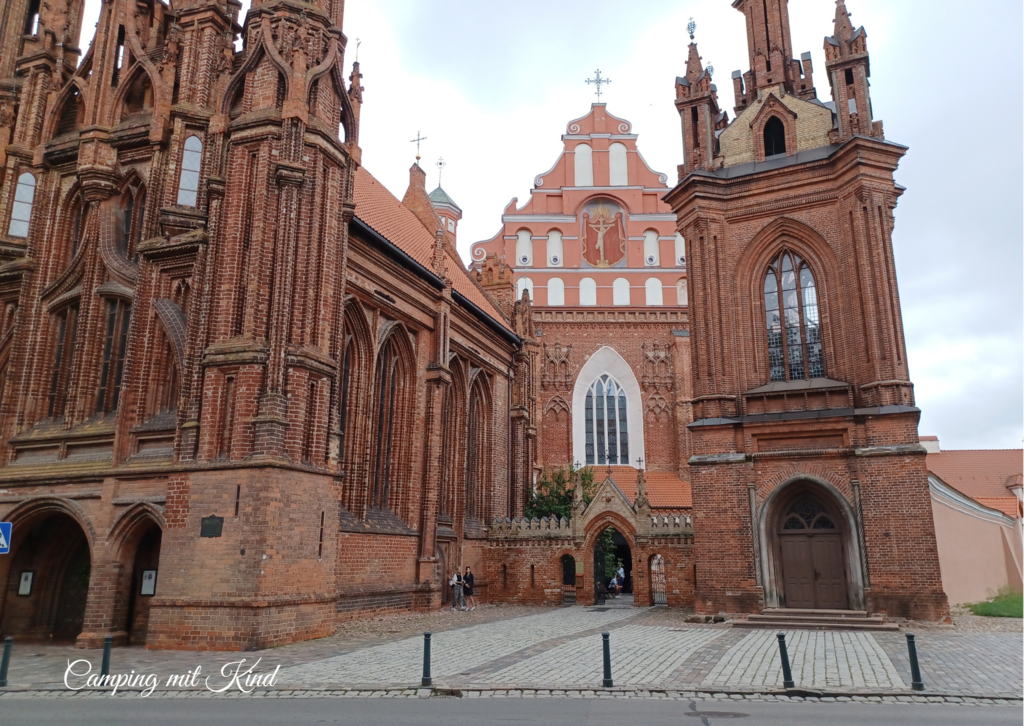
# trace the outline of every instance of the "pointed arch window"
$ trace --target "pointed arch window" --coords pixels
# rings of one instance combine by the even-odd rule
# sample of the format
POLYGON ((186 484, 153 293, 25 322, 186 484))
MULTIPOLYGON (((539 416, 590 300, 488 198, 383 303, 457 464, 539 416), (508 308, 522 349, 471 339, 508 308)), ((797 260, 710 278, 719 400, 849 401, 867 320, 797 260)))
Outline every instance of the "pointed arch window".
POLYGON ((400 413, 397 405, 401 392, 401 363, 397 343, 393 337, 384 344, 379 355, 374 380, 374 394, 376 398, 376 405, 372 447, 373 463, 371 474, 371 507, 383 509, 388 507, 391 484, 399 433, 396 420, 400 413))
POLYGON ((786 139, 785 128, 781 120, 776 116, 772 116, 766 123, 764 127, 764 145, 765 157, 776 155, 786 154, 786 139))
POLYGON ((27 172, 20 175, 17 181, 8 234, 14 237, 27 238, 32 214, 36 184, 35 176, 27 172))
POLYGON ((102 366, 96 401, 96 412, 104 414, 116 411, 118 407, 127 350, 127 343, 131 312, 131 304, 124 301, 111 299, 107 304, 107 322, 102 353, 102 366))
POLYGON ((764 283, 764 295, 767 327, 769 368, 772 381, 796 380, 825 377, 815 279, 806 262, 792 252, 784 251, 769 266, 764 283))
POLYGON ((195 207, 197 203, 203 146, 199 137, 193 135, 188 137, 185 142, 182 160, 181 172, 178 189, 177 204, 183 206, 195 207))
POLYGON ((607 374, 602 374, 592 385, 586 394, 585 405, 585 448, 587 465, 629 465, 629 438, 626 394, 616 380, 607 374))
POLYGON ((466 494, 465 517, 480 522, 485 521, 483 484, 486 480, 483 469, 485 459, 485 437, 487 414, 484 397, 480 384, 475 384, 472 389, 469 405, 468 427, 466 443, 466 494))
POLYGON ((63 416, 68 393, 71 369, 74 362, 79 306, 77 302, 65 308, 56 315, 56 335, 51 372, 51 380, 48 404, 48 415, 54 417, 63 416))

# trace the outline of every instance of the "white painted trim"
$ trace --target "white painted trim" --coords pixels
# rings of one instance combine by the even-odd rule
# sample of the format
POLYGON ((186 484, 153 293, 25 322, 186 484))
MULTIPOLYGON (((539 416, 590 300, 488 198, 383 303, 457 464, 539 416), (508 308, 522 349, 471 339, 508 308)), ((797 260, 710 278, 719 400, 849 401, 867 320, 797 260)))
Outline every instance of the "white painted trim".
POLYGON ((643 404, 640 387, 632 369, 619 353, 609 346, 604 346, 591 355, 581 369, 574 385, 572 405, 572 426, 573 460, 585 465, 586 460, 585 413, 586 392, 599 376, 606 373, 615 378, 627 396, 627 417, 629 437, 629 457, 631 462, 639 458, 646 458, 644 446, 644 437, 643 404))
POLYGON ((995 523, 1008 528, 1014 528, 1016 520, 1002 512, 988 507, 965 495, 946 484, 933 474, 928 477, 930 493, 933 499, 957 511, 984 521, 995 523))
POLYGON ((632 221, 648 221, 652 222, 659 221, 668 221, 675 222, 677 217, 673 214, 645 213, 638 214, 631 214, 628 218, 632 221))

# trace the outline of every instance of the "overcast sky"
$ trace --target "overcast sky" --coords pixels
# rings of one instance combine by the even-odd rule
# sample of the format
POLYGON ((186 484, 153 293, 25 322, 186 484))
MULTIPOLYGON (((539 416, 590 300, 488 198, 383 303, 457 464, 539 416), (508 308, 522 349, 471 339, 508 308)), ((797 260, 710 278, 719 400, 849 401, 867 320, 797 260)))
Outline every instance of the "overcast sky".
MULTIPOLYGON (((732 70, 748 70, 743 16, 726 0, 645 0, 638 2, 539 0, 500 3, 471 0, 347 0, 344 26, 352 62, 358 37, 365 90, 360 135, 364 166, 400 198, 406 188, 418 130, 427 138, 422 148, 429 189, 437 184, 436 159, 446 159, 443 185, 464 211, 458 243, 465 260, 471 244, 498 232, 501 212, 513 196, 525 202, 535 176, 550 169, 559 154, 566 122, 587 113, 595 96, 584 81, 598 68, 612 81, 602 98, 612 114, 631 120, 643 157, 673 183, 681 156, 679 119, 674 107, 674 78, 685 71, 688 18, 697 22, 696 38, 705 64, 714 64, 720 104, 733 117, 732 70)), ((896 210, 894 243, 911 373, 922 414, 920 434, 938 434, 943 448, 1017 448, 1021 446, 1024 343, 1022 272, 1022 3, 1018 0, 847 0, 853 23, 867 29, 874 115, 884 121, 886 138, 911 147, 895 177, 907 189, 896 210)), ((829 0, 789 0, 794 55, 811 51, 819 98, 830 100, 824 69, 823 37, 831 33, 835 5, 829 0)), ((82 40, 91 35, 100 0, 89 0, 82 40)))

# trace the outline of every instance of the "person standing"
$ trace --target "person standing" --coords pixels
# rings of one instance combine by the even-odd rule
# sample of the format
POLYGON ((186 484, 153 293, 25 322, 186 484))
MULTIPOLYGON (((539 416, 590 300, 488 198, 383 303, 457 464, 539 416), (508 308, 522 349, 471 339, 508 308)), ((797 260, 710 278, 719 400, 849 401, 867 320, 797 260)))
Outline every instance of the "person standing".
POLYGON ((464 583, 462 576, 456 568, 453 572, 450 584, 453 590, 452 611, 457 609, 466 610, 463 587, 464 583))
POLYGON ((473 590, 475 578, 472 572, 471 567, 467 566, 463 578, 464 585, 463 588, 466 603, 468 607, 465 609, 473 610, 476 606, 473 597, 474 593, 473 590))

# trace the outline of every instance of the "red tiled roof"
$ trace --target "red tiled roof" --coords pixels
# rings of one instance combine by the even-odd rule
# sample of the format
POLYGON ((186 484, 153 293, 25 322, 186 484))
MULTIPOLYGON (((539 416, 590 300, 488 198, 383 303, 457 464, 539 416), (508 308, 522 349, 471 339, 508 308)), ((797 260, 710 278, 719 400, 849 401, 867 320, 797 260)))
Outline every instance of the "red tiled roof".
MULTIPOLYGON (((689 482, 681 480, 673 473, 644 471, 648 499, 653 509, 669 509, 692 508, 692 494, 689 482)), ((629 466, 611 466, 612 480, 631 502, 635 502, 637 491, 637 469, 629 466)), ((599 483, 604 480, 608 467, 594 466, 595 480, 599 483)))
POLYGON ((947 450, 926 456, 928 470, 950 486, 984 505, 1015 517, 1019 516, 1019 499, 1008 489, 1018 482, 1024 468, 1024 450, 947 450))
MULTIPOLYGON (((354 194, 356 206, 355 214, 363 222, 398 247, 424 267, 431 271, 435 244, 434 236, 411 210, 406 207, 361 165, 356 171, 354 194)), ((453 259, 449 253, 449 272, 454 290, 458 292, 505 328, 511 330, 508 322, 470 276, 460 259, 453 259)))
POLYGON ((975 498, 977 502, 990 508, 998 510, 1014 518, 1020 517, 1020 500, 1014 496, 1012 497, 1001 497, 995 498, 979 497, 975 498))

